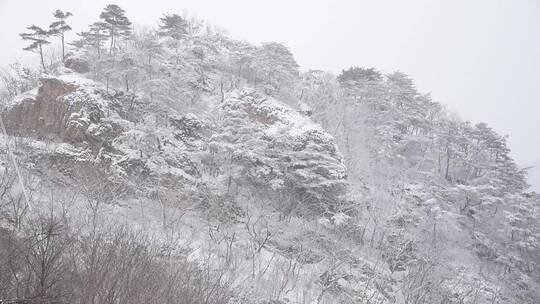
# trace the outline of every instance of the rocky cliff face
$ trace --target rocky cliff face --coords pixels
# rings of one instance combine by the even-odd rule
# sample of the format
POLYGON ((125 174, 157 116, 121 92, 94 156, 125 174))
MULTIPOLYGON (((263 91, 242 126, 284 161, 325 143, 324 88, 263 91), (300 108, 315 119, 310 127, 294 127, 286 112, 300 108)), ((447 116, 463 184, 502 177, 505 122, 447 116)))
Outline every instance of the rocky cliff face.
POLYGON ((346 170, 341 161, 341 156, 331 136, 311 121, 288 107, 274 100, 270 100, 252 90, 241 90, 228 97, 223 104, 216 104, 215 112, 221 116, 220 120, 201 119, 194 115, 177 111, 159 104, 144 102, 134 95, 120 92, 109 93, 99 84, 74 73, 69 73, 56 77, 41 78, 37 90, 28 93, 15 100, 4 113, 6 128, 9 135, 52 143, 63 148, 56 149, 49 154, 40 152, 40 159, 48 158, 57 167, 62 167, 61 172, 73 174, 78 170, 74 167, 93 166, 100 169, 104 175, 127 180, 136 179, 140 184, 133 184, 133 188, 155 184, 159 178, 162 186, 172 189, 183 189, 186 183, 195 185, 203 175, 225 179, 224 175, 228 175, 228 188, 232 180, 236 185, 247 181, 251 185, 278 192, 284 189, 299 196, 294 199, 326 210, 342 200, 346 190, 346 170), (223 168, 216 167, 217 158, 228 155, 236 173, 226 173, 223 168))
POLYGON ((324 214, 333 214, 345 204, 345 195, 347 190, 346 169, 342 162, 342 157, 333 138, 319 126, 310 121, 310 119, 293 110, 272 98, 266 97, 252 90, 241 90, 234 93, 220 107, 223 118, 219 126, 220 136, 224 136, 223 140, 214 141, 216 147, 226 153, 231 153, 232 159, 239 171, 236 177, 237 182, 243 185, 249 185, 272 192, 279 196, 286 192, 289 197, 282 197, 281 202, 289 202, 277 207, 286 213, 302 210, 307 213, 324 214))
POLYGON ((17 103, 13 105, 6 114, 6 126, 8 133, 19 136, 52 137, 50 136, 58 137, 64 140, 74 140, 81 141, 80 134, 73 134, 73 130, 70 130, 68 126, 71 114, 79 111, 82 105, 78 104, 74 105, 64 102, 64 98, 76 91, 77 87, 55 78, 41 78, 40 85, 35 96, 24 97, 17 103))

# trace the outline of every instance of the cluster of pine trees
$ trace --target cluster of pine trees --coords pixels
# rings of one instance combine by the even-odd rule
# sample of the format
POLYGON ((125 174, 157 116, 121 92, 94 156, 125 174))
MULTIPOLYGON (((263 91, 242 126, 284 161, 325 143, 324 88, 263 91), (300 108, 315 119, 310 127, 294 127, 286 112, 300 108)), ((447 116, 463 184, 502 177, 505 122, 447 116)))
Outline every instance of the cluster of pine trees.
POLYGON ((62 52, 62 61, 65 57, 65 33, 73 29, 68 24, 66 20, 73 15, 69 12, 65 12, 61 10, 57 10, 53 15, 56 20, 50 24, 48 29, 44 29, 36 25, 32 25, 27 28, 30 32, 20 34, 21 38, 30 42, 30 45, 29 45, 23 49, 27 51, 37 52, 39 54, 41 65, 44 71, 46 70, 44 58, 44 46, 50 44, 50 37, 57 37, 61 40, 62 52))
MULTIPOLYGON (((200 20, 176 14, 164 14, 157 29, 135 28, 122 8, 117 5, 112 4, 105 7, 99 16, 100 20, 89 25, 87 30, 77 34, 79 38, 69 44, 73 46, 71 52, 81 53, 92 68, 92 76, 113 86, 122 84, 126 92, 149 91, 163 99, 187 98, 193 100, 197 99, 199 94, 194 95, 189 91, 208 91, 213 89, 209 80, 209 70, 217 66, 230 72, 229 79, 221 81, 220 87, 227 81, 230 86, 238 87, 241 78, 256 86, 261 86, 266 94, 273 95, 292 90, 299 77, 298 65, 287 47, 280 43, 270 42, 257 47, 245 42, 233 40, 223 35, 223 31, 200 20), (183 84, 179 86, 171 85, 168 81, 183 84), (189 90, 181 89, 187 86, 189 90), (178 88, 172 91, 167 89, 178 88)), ((61 41, 63 60, 67 56, 65 49, 65 32, 72 30, 66 20, 73 14, 59 10, 54 15, 57 20, 46 29, 33 25, 28 28, 32 32, 20 34, 22 38, 32 42, 25 50, 38 52, 43 70, 47 71, 48 67, 44 59, 44 47, 51 42, 50 37, 59 37, 61 41)))
MULTIPOLYGON (((540 282, 540 223, 534 216, 540 214, 538 194, 527 192, 526 172, 513 161, 505 137, 498 134, 485 123, 474 124, 457 118, 429 96, 418 92, 411 78, 401 72, 384 74, 373 68, 349 67, 337 75, 321 71, 301 72, 291 52, 282 43, 270 42, 258 46, 230 38, 220 30, 197 19, 175 14, 164 14, 157 29, 135 28, 121 7, 109 4, 94 22, 65 50, 64 33, 72 29, 66 21, 72 14, 58 10, 54 15, 56 19, 47 30, 33 25, 20 37, 32 43, 25 49, 39 53, 43 70, 54 70, 43 61, 43 49, 53 36, 62 40, 62 59, 77 58, 88 65, 87 76, 105 83, 108 91, 123 91, 140 100, 165 104, 178 110, 191 111, 206 118, 216 135, 207 144, 205 171, 213 180, 225 181, 227 192, 219 199, 231 199, 235 184, 252 183, 254 190, 269 184, 277 190, 263 193, 269 197, 279 196, 276 208, 284 218, 343 214, 350 218, 346 227, 355 240, 378 251, 392 273, 408 270, 407 289, 417 303, 446 303, 458 276, 448 271, 452 263, 442 258, 461 244, 444 243, 456 237, 441 227, 444 221, 458 222, 466 244, 480 259, 497 265, 491 273, 482 273, 488 282, 502 276, 508 288, 503 292, 528 299, 522 273, 540 282), (266 95, 246 96, 254 103, 263 103, 266 98, 279 98, 322 125, 337 141, 347 173, 329 170, 327 152, 338 154, 322 134, 311 133, 315 140, 291 142, 287 135, 272 137, 266 135, 264 129, 245 124, 247 113, 223 106, 217 113, 206 113, 210 103, 224 104, 225 96, 243 86, 252 86, 266 95), (316 179, 306 173, 311 166, 340 178, 316 179), (426 282, 449 282, 446 286, 432 287, 426 282), (294 161, 295 168, 288 167, 285 159, 294 161), (287 151, 291 154, 280 159, 282 151, 287 151), (302 146, 307 141, 309 150, 302 146)), ((30 70, 16 67, 12 76, 3 78, 12 95, 25 91, 37 76, 30 70)), ((462 300, 474 292, 471 286, 461 294, 462 300)), ((500 302, 502 292, 497 290, 494 297, 500 302)), ((488 290, 474 287, 478 293, 488 290)), ((262 113, 251 113, 259 119, 262 113)))
POLYGON ((455 238, 440 221, 448 217, 461 219, 464 231, 471 236, 463 242, 471 242, 475 252, 481 259, 494 262, 498 266, 492 275, 506 278, 517 291, 524 282, 515 269, 538 280, 540 246, 539 223, 533 223, 526 214, 538 214, 538 194, 528 192, 525 169, 520 168, 512 158, 504 136, 499 135, 485 123, 472 124, 445 110, 442 105, 433 101, 430 96, 418 93, 412 80, 401 71, 385 75, 372 68, 352 67, 341 72, 337 77, 321 71, 311 71, 303 75, 301 100, 308 105, 313 118, 321 123, 338 141, 354 184, 366 186, 373 203, 367 203, 362 222, 378 236, 386 239, 384 250, 387 261, 393 270, 404 266, 408 269, 422 260, 421 267, 441 267, 449 262, 433 261, 435 254, 443 256, 442 252, 454 250, 458 245, 445 245, 441 240, 455 238), (376 225, 384 217, 390 218, 384 225, 376 225))

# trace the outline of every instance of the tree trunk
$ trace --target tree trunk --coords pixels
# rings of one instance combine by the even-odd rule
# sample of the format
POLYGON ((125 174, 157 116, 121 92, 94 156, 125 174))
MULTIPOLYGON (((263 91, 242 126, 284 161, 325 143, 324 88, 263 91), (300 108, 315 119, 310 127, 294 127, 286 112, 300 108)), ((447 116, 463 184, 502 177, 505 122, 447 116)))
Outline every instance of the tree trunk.
POLYGON ((239 79, 241 76, 242 68, 242 64, 239 64, 238 75, 239 79))
POLYGON ((101 55, 101 49, 100 47, 101 37, 99 32, 99 28, 96 33, 96 45, 98 57, 99 60, 101 55))
POLYGON ((45 63, 44 65, 43 51, 41 43, 39 46, 39 50, 41 62, 42 67, 44 72, 46 72, 45 63))
POLYGON ((62 50, 62 62, 64 62, 65 56, 65 45, 64 41, 65 41, 64 33, 63 30, 61 34, 62 50))
POLYGON ((445 179, 448 180, 449 180, 449 167, 450 165, 451 151, 449 147, 447 149, 447 161, 446 166, 445 179))
POLYGON ((149 54, 148 59, 148 76, 151 81, 152 77, 152 72, 151 61, 152 57, 151 56, 153 55, 149 54))
POLYGON ((223 83, 221 80, 220 85, 220 89, 221 99, 221 103, 225 102, 224 101, 224 94, 223 87, 223 83))
POLYGON ((110 37, 111 35, 111 41, 109 53, 111 56, 113 51, 114 45, 114 27, 111 26, 110 37))

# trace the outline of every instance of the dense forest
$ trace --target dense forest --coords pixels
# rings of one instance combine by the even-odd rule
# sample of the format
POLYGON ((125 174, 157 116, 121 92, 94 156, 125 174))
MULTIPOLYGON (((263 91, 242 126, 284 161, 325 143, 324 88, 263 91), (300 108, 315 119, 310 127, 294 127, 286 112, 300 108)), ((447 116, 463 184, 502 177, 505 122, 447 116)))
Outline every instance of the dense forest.
POLYGON ((302 71, 288 47, 275 41, 257 45, 231 38, 223 29, 186 14, 164 13, 157 28, 134 26, 126 11, 111 3, 71 42, 66 37, 73 14, 60 10, 53 13, 49 28, 32 25, 19 37, 28 43, 24 50, 36 53, 39 65, 15 63, 1 69, 0 100, 1 125, 0 150, 0 303, 267 303, 427 303, 539 303, 540 297, 540 195, 528 189, 525 170, 514 163, 506 139, 486 124, 464 121, 427 95, 418 92, 412 79, 401 71, 385 74, 373 68, 352 65, 337 75, 319 70, 302 71))

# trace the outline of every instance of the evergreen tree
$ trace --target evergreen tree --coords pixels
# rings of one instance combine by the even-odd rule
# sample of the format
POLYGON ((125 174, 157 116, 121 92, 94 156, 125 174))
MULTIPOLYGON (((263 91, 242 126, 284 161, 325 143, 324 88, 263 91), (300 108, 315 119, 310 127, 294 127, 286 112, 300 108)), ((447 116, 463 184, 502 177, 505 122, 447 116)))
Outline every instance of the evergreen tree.
POLYGON ((245 42, 240 42, 235 43, 231 48, 231 52, 230 56, 232 72, 236 71, 237 77, 239 78, 243 76, 248 79, 252 76, 250 72, 250 67, 253 62, 256 51, 255 47, 245 42))
POLYGON ((98 58, 101 56, 101 49, 106 39, 106 36, 108 32, 108 25, 103 22, 95 22, 89 26, 89 30, 85 32, 77 33, 81 38, 77 43, 81 45, 74 44, 80 47, 86 45, 91 46, 95 48, 97 52, 98 58))
POLYGON ((154 33, 147 33, 140 35, 140 37, 135 37, 135 41, 137 45, 140 50, 138 53, 144 63, 142 64, 147 72, 147 75, 149 79, 153 78, 154 71, 158 69, 153 63, 153 59, 159 57, 163 52, 163 46, 159 43, 158 38, 154 33))
POLYGON ((361 101, 363 103, 372 103, 375 101, 380 99, 383 92, 383 86, 381 85, 383 78, 380 72, 373 68, 350 67, 349 69, 343 71, 337 78, 339 85, 345 89, 344 92, 346 96, 353 98, 354 103, 361 101))
POLYGON ((65 32, 73 29, 66 23, 66 19, 73 15, 69 12, 64 12, 60 10, 55 10, 54 16, 57 20, 49 26, 49 30, 50 34, 58 37, 61 39, 62 47, 62 61, 65 57, 65 32))
POLYGON ((258 81, 262 82, 266 94, 272 95, 279 92, 284 87, 290 87, 299 80, 299 67, 289 49, 281 43, 273 42, 268 43, 264 43, 257 53, 253 65, 256 71, 258 81))
POLYGON ((50 36, 49 31, 45 30, 38 26, 34 25, 26 28, 32 32, 29 33, 21 33, 20 35, 23 40, 27 40, 31 42, 31 44, 23 49, 23 50, 36 52, 40 55, 40 59, 43 70, 46 70, 43 54, 43 46, 51 43, 47 40, 50 36))
POLYGON ((109 36, 110 40, 110 48, 109 52, 111 55, 116 47, 117 38, 130 36, 132 32, 130 27, 132 23, 129 20, 125 15, 125 11, 117 5, 113 4, 109 4, 100 15, 100 17, 107 26, 109 36))
POLYGON ((349 69, 343 70, 341 74, 337 78, 338 82, 342 85, 354 85, 359 83, 357 82, 370 81, 382 81, 382 74, 373 68, 350 67, 349 69))
POLYGON ((158 35, 161 36, 170 37, 176 40, 180 40, 188 33, 187 28, 187 24, 186 20, 179 15, 175 14, 166 14, 160 19, 161 25, 160 23, 159 28, 158 35))
POLYGON ((408 109, 413 105, 415 97, 419 96, 417 92, 412 80, 409 76, 397 70, 396 72, 386 75, 387 79, 387 83, 388 95, 390 101, 398 108, 403 110, 408 109))

